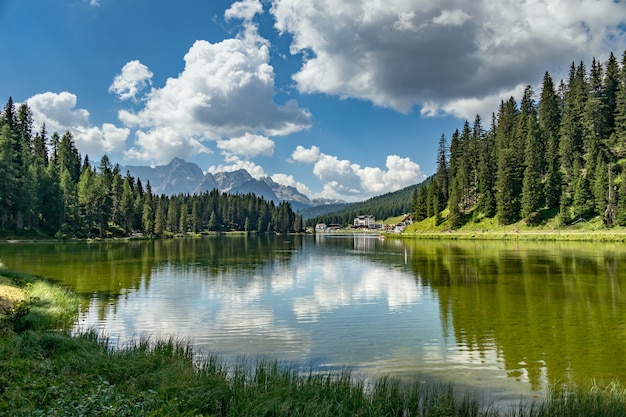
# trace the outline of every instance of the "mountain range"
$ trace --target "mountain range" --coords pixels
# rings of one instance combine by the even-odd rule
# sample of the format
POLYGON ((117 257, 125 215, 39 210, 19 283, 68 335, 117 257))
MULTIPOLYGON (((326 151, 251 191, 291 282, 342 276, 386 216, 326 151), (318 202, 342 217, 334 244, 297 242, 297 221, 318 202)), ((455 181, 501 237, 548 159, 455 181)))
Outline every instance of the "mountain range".
POLYGON ((179 158, 174 158, 169 164, 154 167, 146 166, 120 166, 121 173, 129 172, 132 177, 141 179, 144 186, 149 180, 153 194, 175 195, 180 194, 199 194, 217 189, 221 192, 237 194, 245 194, 252 193, 267 200, 277 203, 284 201, 290 202, 294 210, 301 210, 313 207, 331 205, 336 208, 337 204, 347 204, 343 201, 326 199, 312 199, 300 192, 295 187, 276 183, 269 177, 264 177, 260 179, 255 179, 244 169, 237 170, 232 172, 204 173, 197 164, 185 161, 179 158))

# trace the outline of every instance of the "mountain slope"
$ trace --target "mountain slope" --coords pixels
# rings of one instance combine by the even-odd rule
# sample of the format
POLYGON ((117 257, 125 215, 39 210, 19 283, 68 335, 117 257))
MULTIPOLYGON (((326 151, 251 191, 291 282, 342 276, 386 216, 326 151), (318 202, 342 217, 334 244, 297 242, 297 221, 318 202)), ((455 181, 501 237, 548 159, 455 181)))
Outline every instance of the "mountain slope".
POLYGON ((128 166, 120 167, 121 172, 129 172, 134 178, 140 178, 144 186, 149 180, 151 185, 153 194, 167 194, 165 195, 193 193, 197 187, 198 183, 202 182, 205 176, 201 169, 196 164, 187 162, 178 158, 174 158, 168 165, 152 167, 146 166, 128 166))
POLYGON ((308 196, 299 192, 295 187, 277 183, 269 177, 258 179, 253 178, 245 169, 229 172, 208 173, 204 174, 198 165, 175 157, 169 164, 155 167, 143 166, 130 166, 120 167, 122 172, 128 171, 134 178, 140 178, 144 186, 149 180, 153 193, 170 195, 183 194, 199 194, 217 189, 221 192, 226 192, 236 194, 243 194, 252 193, 269 201, 279 202, 288 200, 294 210, 303 210, 312 206, 322 205, 326 207, 330 201, 315 199, 311 200, 308 196))
POLYGON ((418 190, 423 183, 409 186, 397 191, 388 193, 371 198, 363 202, 346 204, 338 210, 311 217, 309 213, 314 213, 317 207, 309 209, 303 210, 303 218, 310 219, 309 224, 324 223, 330 224, 333 223, 345 225, 352 224, 355 216, 362 215, 374 215, 377 220, 382 220, 391 217, 402 215, 410 212, 410 207, 414 190, 418 190))

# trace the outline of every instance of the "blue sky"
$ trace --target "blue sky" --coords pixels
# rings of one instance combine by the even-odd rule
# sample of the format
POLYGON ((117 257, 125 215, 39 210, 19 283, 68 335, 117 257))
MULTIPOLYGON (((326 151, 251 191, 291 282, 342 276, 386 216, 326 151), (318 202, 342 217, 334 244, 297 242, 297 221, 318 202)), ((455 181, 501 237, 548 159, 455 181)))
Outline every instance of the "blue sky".
POLYGON ((277 182, 294 186, 310 196, 358 201, 419 182, 434 172, 437 141, 480 113, 486 127, 501 100, 520 95, 526 85, 533 85, 538 95, 545 70, 557 80, 565 76, 571 61, 606 60, 612 50, 619 58, 626 47, 626 2, 610 0, 502 0, 496 9, 491 1, 357 0, 255 0, 231 1, 187 0, 176 3, 157 0, 0 0, 0 100, 27 102, 33 111, 37 130, 44 121, 49 131, 73 132, 79 151, 96 161, 105 153, 122 165, 159 165, 178 157, 195 162, 205 171, 213 172, 246 168, 254 177, 271 176, 277 182))

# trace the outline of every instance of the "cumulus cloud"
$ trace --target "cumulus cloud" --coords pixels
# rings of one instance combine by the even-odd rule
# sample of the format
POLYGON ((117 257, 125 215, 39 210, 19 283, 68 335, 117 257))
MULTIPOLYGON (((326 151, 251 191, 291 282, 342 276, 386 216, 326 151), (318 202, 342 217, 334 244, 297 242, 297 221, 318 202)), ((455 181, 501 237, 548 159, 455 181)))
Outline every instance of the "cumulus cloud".
POLYGON ((274 142, 268 138, 264 136, 246 133, 242 136, 230 139, 220 140, 217 141, 217 147, 227 153, 249 157, 254 157, 259 155, 272 156, 274 151, 274 142))
MULTIPOLYGON (((162 149, 158 153, 160 162, 165 162, 171 158, 191 151, 180 147, 190 145, 196 149, 202 142, 241 137, 247 134, 270 136, 286 135, 311 127, 311 115, 293 100, 280 105, 274 101, 275 89, 273 68, 270 64, 269 42, 259 35, 256 27, 250 21, 244 21, 244 30, 234 38, 229 38, 215 44, 201 39, 195 42, 184 57, 185 67, 177 77, 168 79, 162 88, 154 87, 145 95, 143 107, 137 111, 122 109, 117 115, 126 126, 140 128, 142 141, 137 141, 135 156, 143 158, 153 155, 150 149, 162 149), (168 135, 160 134, 166 128, 168 135)), ((227 19, 237 18, 250 19, 261 10, 259 1, 249 0, 233 4, 226 14, 227 19)), ((131 90, 127 88, 120 91, 131 94, 131 90)), ((223 146, 228 147, 228 142, 221 142, 223 146)))
POLYGON ((229 172, 236 171, 241 169, 245 169, 252 177, 256 179, 260 179, 267 176, 263 168, 252 161, 242 159, 237 156, 230 155, 225 158, 225 164, 213 165, 208 168, 207 172, 214 174, 220 172, 229 172))
POLYGON ((283 185, 295 187, 298 191, 306 195, 312 195, 312 192, 309 187, 305 184, 301 182, 295 180, 295 178, 291 175, 286 174, 282 173, 279 173, 271 175, 271 179, 275 182, 283 185))
POLYGON ((421 182, 426 178, 419 165, 408 158, 402 158, 396 155, 388 155, 386 159, 386 170, 376 167, 362 167, 347 160, 341 160, 335 156, 325 154, 314 146, 308 149, 298 145, 290 157, 295 161, 313 165, 313 172, 324 184, 324 191, 318 196, 328 198, 339 198, 349 200, 362 200, 380 194, 397 190, 421 182))
POLYGON ((320 148, 316 146, 312 146, 312 147, 308 149, 303 147, 299 145, 293 152, 291 157, 294 161, 301 162, 307 164, 313 164, 318 161, 321 155, 320 148))
POLYGON ((256 14, 260 14, 263 10, 262 5, 259 0, 246 0, 233 3, 230 8, 226 10, 225 14, 225 18, 227 21, 233 19, 242 19, 245 21, 251 21, 256 14))
POLYGON ((201 153, 211 153, 211 150, 194 137, 188 136, 182 136, 176 127, 160 126, 146 132, 142 130, 136 131, 134 145, 125 152, 125 158, 129 160, 135 160, 148 161, 152 163, 167 163, 174 157, 179 157, 186 159, 194 155, 201 153))
POLYGON ((62 134, 69 131, 73 134, 77 148, 82 153, 93 157, 112 152, 121 151, 125 148, 125 142, 130 133, 129 128, 121 128, 109 123, 104 123, 101 127, 91 125, 89 121, 89 112, 85 109, 76 108, 77 96, 68 92, 55 93, 47 92, 32 97, 26 100, 33 114, 33 120, 35 127, 45 123, 47 131, 62 134))
POLYGON ((136 96, 138 92, 150 84, 153 74, 147 67, 137 60, 133 60, 124 65, 120 74, 116 75, 112 84, 109 88, 109 92, 117 94, 120 99, 123 100, 131 99, 136 100, 136 96))
POLYGON ((540 79, 546 70, 567 68, 573 59, 589 61, 591 57, 606 58, 610 50, 621 52, 626 47, 624 3, 611 0, 575 0, 568 2, 557 0, 506 0, 495 7, 489 0, 479 0, 475 2, 406 0, 345 2, 341 0, 314 2, 306 0, 273 0, 271 9, 277 30, 292 36, 291 50, 293 54, 303 53, 303 65, 293 77, 300 92, 319 93, 369 100, 375 104, 404 112, 426 103, 429 109, 424 114, 452 113, 471 120, 478 111, 468 105, 474 99, 478 105, 489 100, 493 112, 501 99, 498 93, 512 90, 540 79))

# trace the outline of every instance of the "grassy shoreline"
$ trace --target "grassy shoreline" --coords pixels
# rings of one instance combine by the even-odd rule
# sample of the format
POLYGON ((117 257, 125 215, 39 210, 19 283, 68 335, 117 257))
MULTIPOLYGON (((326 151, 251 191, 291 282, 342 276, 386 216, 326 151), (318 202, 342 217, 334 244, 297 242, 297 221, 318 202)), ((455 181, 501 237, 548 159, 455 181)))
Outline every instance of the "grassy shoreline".
POLYGON ((455 230, 453 231, 442 231, 438 232, 430 231, 412 231, 393 235, 391 236, 402 238, 429 239, 462 240, 517 240, 540 241, 568 241, 591 242, 622 242, 626 241, 626 230, 614 231, 520 231, 511 230, 509 231, 455 230))
MULTIPOLYGON (((403 238, 429 239, 466 240, 520 240, 543 241, 569 241, 592 242, 626 242, 626 227, 607 228, 599 217, 591 219, 579 219, 567 225, 562 225, 558 223, 557 219, 553 218, 540 225, 534 225, 521 221, 505 226, 498 223, 497 219, 481 217, 475 221, 467 220, 460 228, 452 230, 447 220, 437 225, 434 218, 429 218, 409 225, 403 233, 394 235, 403 238)), ((441 216, 447 216, 446 211, 441 216)))
POLYGON ((277 362, 226 364, 217 356, 197 357, 188 343, 172 340, 139 340, 123 348, 112 349, 107 339, 92 332, 72 335, 69 330, 79 306, 76 295, 41 278, 0 269, 0 298, 5 297, 7 289, 23 291, 22 297, 11 311, 0 318, 0 414, 9 416, 70 415, 117 416, 403 416, 602 416, 607 415, 626 416, 626 390, 615 384, 600 390, 596 387, 563 387, 553 390, 545 400, 522 403, 507 410, 480 403, 469 395, 457 392, 449 384, 406 384, 391 378, 380 378, 366 384, 352 376, 348 370, 320 374, 313 369, 304 373, 293 367, 283 367, 277 362))

